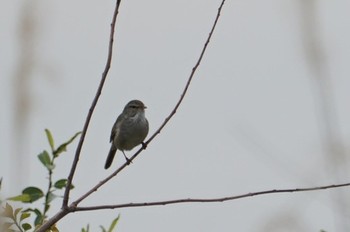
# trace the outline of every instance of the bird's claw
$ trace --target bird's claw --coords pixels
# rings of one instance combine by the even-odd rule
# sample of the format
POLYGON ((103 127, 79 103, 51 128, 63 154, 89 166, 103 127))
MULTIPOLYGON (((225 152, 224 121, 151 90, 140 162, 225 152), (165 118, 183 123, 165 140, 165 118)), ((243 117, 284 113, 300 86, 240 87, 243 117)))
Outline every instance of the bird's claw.
POLYGON ((130 165, 132 163, 131 159, 128 158, 124 153, 123 151, 123 154, 125 158, 127 165, 130 165))
POLYGON ((132 163, 131 159, 130 159, 126 157, 125 156, 127 165, 130 165, 132 163))

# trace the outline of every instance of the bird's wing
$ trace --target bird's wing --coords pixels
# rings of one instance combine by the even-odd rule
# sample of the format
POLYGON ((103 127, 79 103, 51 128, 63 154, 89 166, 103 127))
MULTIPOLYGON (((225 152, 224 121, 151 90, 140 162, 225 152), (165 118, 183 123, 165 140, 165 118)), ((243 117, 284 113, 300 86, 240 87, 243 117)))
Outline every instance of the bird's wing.
POLYGON ((120 130, 118 129, 120 129, 120 125, 124 119, 125 118, 121 115, 119 115, 116 121, 113 126, 113 127, 111 131, 110 142, 112 142, 116 136, 118 136, 120 130))

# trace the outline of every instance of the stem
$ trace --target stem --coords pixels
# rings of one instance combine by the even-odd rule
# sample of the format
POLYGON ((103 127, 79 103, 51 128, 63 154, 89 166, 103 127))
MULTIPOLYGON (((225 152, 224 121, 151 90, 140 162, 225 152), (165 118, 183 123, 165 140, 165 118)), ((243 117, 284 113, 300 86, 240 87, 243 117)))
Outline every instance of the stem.
POLYGON ((107 60, 104 71, 103 71, 101 80, 95 96, 92 103, 88 113, 86 119, 82 132, 78 145, 76 150, 74 159, 69 175, 67 179, 67 184, 64 195, 62 206, 62 208, 66 208, 68 204, 70 191, 74 175, 76 170, 80 155, 87 131, 91 118, 100 96, 111 65, 112 56, 113 48, 114 36, 115 26, 121 0, 117 0, 115 9, 111 25, 111 29, 109 43, 108 55, 107 60))
MULTIPOLYGON (((45 197, 44 207, 43 211, 43 215, 42 220, 40 224, 42 224, 46 218, 46 215, 49 209, 49 199, 52 188, 52 175, 53 173, 51 168, 49 169, 48 168, 49 175, 48 177, 49 181, 47 191, 45 197)), ((55 158, 56 158, 52 151, 53 158, 52 159, 51 164, 50 162, 51 167, 52 167, 53 167, 55 158)))
MULTIPOLYGON (((218 9, 217 14, 212 27, 198 59, 194 67, 193 67, 187 82, 181 95, 173 110, 161 125, 154 133, 145 143, 129 160, 131 162, 138 156, 141 151, 145 149, 145 148, 161 131, 175 114, 180 105, 184 98, 190 85, 195 73, 201 62, 206 50, 215 29, 218 21, 220 17, 221 11, 226 0, 222 0, 221 4, 218 9)), ((77 200, 72 203, 72 206, 76 207, 79 203, 90 195, 107 182, 114 177, 125 168, 130 164, 128 162, 124 164, 113 173, 101 181, 85 194, 77 200)))
POLYGON ((261 191, 248 193, 240 195, 230 196, 218 198, 196 198, 198 199, 190 198, 180 199, 163 201, 149 202, 131 203, 112 205, 102 205, 96 206, 80 207, 76 207, 74 211, 87 211, 107 209, 126 208, 139 207, 143 207, 156 206, 173 204, 188 203, 201 203, 220 202, 231 201, 239 199, 263 195, 281 193, 305 192, 308 191, 316 191, 334 188, 346 187, 350 186, 350 183, 344 183, 342 184, 321 186, 313 187, 301 188, 281 189, 277 189, 261 191))

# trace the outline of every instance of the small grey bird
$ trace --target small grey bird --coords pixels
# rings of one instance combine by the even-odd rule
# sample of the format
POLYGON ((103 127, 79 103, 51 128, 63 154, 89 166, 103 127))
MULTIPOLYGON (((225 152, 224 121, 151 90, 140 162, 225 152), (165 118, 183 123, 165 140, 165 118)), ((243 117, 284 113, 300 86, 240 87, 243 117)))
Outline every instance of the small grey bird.
POLYGON ((129 160, 124 153, 124 150, 131 150, 136 146, 142 143, 146 137, 148 133, 149 129, 148 121, 145 117, 145 110, 146 106, 141 101, 137 100, 132 100, 125 106, 123 111, 118 117, 112 129, 110 138, 111 146, 105 165, 105 169, 108 169, 111 165, 117 150, 121 150, 128 163, 129 160))

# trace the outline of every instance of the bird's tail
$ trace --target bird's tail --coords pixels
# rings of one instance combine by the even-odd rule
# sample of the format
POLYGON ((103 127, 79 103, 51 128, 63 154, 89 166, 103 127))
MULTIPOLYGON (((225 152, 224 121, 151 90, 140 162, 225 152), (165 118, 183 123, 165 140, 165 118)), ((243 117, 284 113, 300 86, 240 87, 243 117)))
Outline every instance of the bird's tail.
POLYGON ((108 155, 107 158, 104 168, 107 169, 111 166, 113 160, 117 150, 113 145, 111 147, 108 155))

